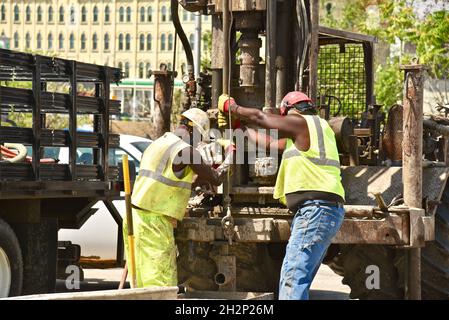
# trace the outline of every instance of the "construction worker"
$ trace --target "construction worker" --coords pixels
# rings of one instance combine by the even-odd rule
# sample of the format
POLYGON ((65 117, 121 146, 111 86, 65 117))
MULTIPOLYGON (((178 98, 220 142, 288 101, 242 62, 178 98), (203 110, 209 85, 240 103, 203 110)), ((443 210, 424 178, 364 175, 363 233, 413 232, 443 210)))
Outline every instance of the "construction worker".
MULTIPOLYGON (((176 129, 174 133, 168 132, 151 144, 146 150, 143 155, 138 176, 135 182, 131 200, 133 208, 133 227, 135 239, 135 252, 137 287, 164 286, 177 286, 177 269, 176 260, 177 252, 173 232, 177 222, 183 219, 191 192, 192 184, 196 174, 200 179, 216 186, 221 184, 232 161, 232 152, 230 152, 223 163, 215 170, 204 162, 199 151, 195 147, 202 141, 209 139, 209 119, 206 113, 200 109, 192 108, 183 113, 180 126, 176 129)), ((128 256, 129 250, 127 242, 126 249, 128 256)), ((123 230, 127 230, 125 221, 123 230)))
POLYGON ((283 152, 274 192, 274 198, 286 205, 295 215, 292 222, 291 233, 282 267, 280 279, 279 299, 284 300, 308 299, 310 286, 330 244, 342 224, 344 216, 343 206, 345 195, 341 181, 339 157, 334 133, 326 121, 317 116, 317 111, 310 98, 302 92, 289 92, 283 99, 280 115, 265 113, 256 108, 249 108, 238 106, 232 98, 222 94, 219 100, 220 124, 225 126, 229 112, 233 117, 262 128, 277 130, 279 139, 274 139, 255 130, 246 128, 246 132, 250 139, 267 148, 276 147, 283 152))

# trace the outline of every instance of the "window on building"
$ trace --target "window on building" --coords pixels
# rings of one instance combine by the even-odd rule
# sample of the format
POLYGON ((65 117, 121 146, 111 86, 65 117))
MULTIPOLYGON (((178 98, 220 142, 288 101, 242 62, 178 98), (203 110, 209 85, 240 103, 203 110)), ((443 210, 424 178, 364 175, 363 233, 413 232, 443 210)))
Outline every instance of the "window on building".
POLYGON ((122 7, 120 7, 119 12, 119 22, 124 22, 125 18, 125 9, 122 7))
POLYGON ((166 36, 167 35, 163 34, 161 36, 161 51, 165 51, 166 49, 166 36))
POLYGON ((106 6, 105 9, 104 13, 105 17, 105 22, 108 23, 110 22, 110 10, 109 6, 106 6))
POLYGON ((19 36, 18 32, 15 32, 14 35, 14 48, 18 48, 19 46, 19 36))
POLYGON ((127 51, 131 50, 131 38, 130 34, 127 34, 126 37, 126 41, 125 39, 126 44, 125 48, 127 51))
POLYGON ((63 50, 64 48, 64 37, 62 33, 61 34, 60 32, 58 41, 59 43, 59 50, 63 50))
POLYGON ((47 46, 49 50, 52 50, 53 48, 53 37, 51 31, 48 36, 48 42, 47 46))
POLYGON ((37 22, 42 22, 43 18, 43 13, 42 8, 43 7, 39 6, 37 8, 37 22))
POLYGON ((167 8, 164 6, 162 6, 161 11, 161 20, 162 22, 166 22, 167 20, 167 8))
POLYGON ((188 19, 188 14, 187 10, 183 9, 183 21, 187 21, 188 19))
POLYGON ((145 67, 146 71, 146 78, 150 78, 151 76, 151 65, 150 63, 146 63, 146 69, 145 67))
POLYGON ((123 63, 121 62, 119 62, 117 66, 122 72, 123 70, 123 63))
POLYGON ((168 49, 169 51, 173 50, 173 36, 174 35, 170 34, 168 36, 168 49))
POLYGON ((98 37, 96 33, 94 33, 92 37, 92 49, 93 51, 97 51, 98 49, 98 37))
POLYGON ((73 33, 71 33, 69 39, 69 49, 71 50, 75 50, 75 37, 73 33))
POLYGON ((131 7, 127 7, 126 12, 126 20, 127 22, 131 22, 131 16, 132 14, 131 7))
POLYGON ((124 50, 124 38, 123 34, 120 34, 118 40, 119 44, 118 42, 118 50, 120 51, 124 50))
POLYGON ((152 22, 153 10, 151 6, 149 8, 148 6, 147 13, 147 20, 148 22, 152 22))
POLYGON ((107 51, 110 49, 110 39, 109 34, 106 33, 104 36, 104 50, 107 51))
POLYGON ((129 62, 125 62, 124 71, 124 76, 125 78, 129 78, 130 76, 130 66, 129 62))
POLYGON ((97 6, 94 6, 93 13, 93 22, 96 23, 99 21, 99 11, 97 6))
POLYGON ((25 21, 27 22, 31 22, 31 10, 30 6, 27 6, 25 10, 25 21))
POLYGON ((30 49, 31 47, 31 37, 29 32, 26 33, 25 41, 25 45, 26 49, 30 49))
POLYGON ((139 37, 139 49, 140 51, 144 51, 145 49, 145 37, 142 33, 139 37))
POLYGON ((140 10, 140 22, 145 22, 146 20, 146 11, 144 7, 141 7, 140 10))
POLYGON ((194 34, 190 34, 189 39, 190 44, 191 48, 194 48, 195 43, 194 34))
POLYGON ((76 23, 76 17, 75 8, 72 6, 70 9, 70 15, 69 20, 70 18, 70 24, 73 25, 76 23))
POLYGON ((209 21, 209 16, 207 15, 204 16, 204 21, 207 22, 209 21))
POLYGON ((190 21, 194 21, 195 19, 195 15, 192 11, 190 14, 190 21))
POLYGON ((59 22, 62 23, 64 22, 64 16, 65 12, 64 11, 64 7, 62 6, 60 6, 59 11, 59 22))
POLYGON ((2 4, 1 9, 1 21, 5 21, 6 19, 6 6, 2 4))
POLYGON ((18 5, 15 5, 14 8, 14 22, 19 22, 20 18, 20 10, 18 5))
POLYGON ((87 10, 85 6, 84 5, 81 9, 81 21, 82 23, 86 23, 87 21, 87 10))
POLYGON ((48 22, 53 22, 53 10, 52 6, 49 6, 48 11, 48 22))
POLYGON ((82 51, 86 50, 86 35, 83 33, 81 36, 81 45, 80 43, 81 50, 84 50, 82 51))
POLYGON ((147 51, 151 51, 152 49, 152 35, 150 34, 147 35, 146 44, 146 49, 147 51))
POLYGON ((37 41, 36 45, 37 49, 41 49, 42 47, 42 37, 40 33, 38 33, 37 38, 36 37, 37 41))
POLYGON ((141 79, 145 78, 144 77, 144 67, 145 67, 143 62, 139 63, 139 72, 138 77, 141 79))
POLYGON ((167 65, 167 68, 170 72, 172 69, 172 63, 169 62, 167 65))

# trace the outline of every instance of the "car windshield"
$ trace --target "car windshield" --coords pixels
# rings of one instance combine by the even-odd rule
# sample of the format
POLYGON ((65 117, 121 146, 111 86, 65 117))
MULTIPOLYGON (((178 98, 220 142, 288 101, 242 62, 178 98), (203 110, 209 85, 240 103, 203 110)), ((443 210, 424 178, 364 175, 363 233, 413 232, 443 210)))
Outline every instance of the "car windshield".
POLYGON ((131 144, 135 147, 141 152, 143 153, 148 147, 151 143, 150 141, 139 141, 137 142, 132 142, 131 144))

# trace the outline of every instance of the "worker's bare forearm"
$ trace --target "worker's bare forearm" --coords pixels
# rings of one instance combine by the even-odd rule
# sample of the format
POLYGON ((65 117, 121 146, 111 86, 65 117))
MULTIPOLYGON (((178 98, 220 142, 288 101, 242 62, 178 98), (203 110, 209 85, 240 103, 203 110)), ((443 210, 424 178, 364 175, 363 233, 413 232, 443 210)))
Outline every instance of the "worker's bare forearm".
POLYGON ((248 137, 250 142, 257 144, 258 147, 266 150, 269 151, 277 149, 277 150, 282 151, 285 149, 286 141, 286 139, 276 139, 269 135, 264 133, 259 132, 256 130, 252 128, 245 128, 248 137))
POLYGON ((243 107, 236 105, 232 105, 231 110, 232 114, 245 121, 249 123, 254 124, 262 128, 267 129, 274 129, 278 130, 278 134, 280 138, 289 138, 296 137, 304 127, 301 123, 306 121, 300 117, 287 117, 274 114, 269 114, 262 111, 256 108, 243 107))

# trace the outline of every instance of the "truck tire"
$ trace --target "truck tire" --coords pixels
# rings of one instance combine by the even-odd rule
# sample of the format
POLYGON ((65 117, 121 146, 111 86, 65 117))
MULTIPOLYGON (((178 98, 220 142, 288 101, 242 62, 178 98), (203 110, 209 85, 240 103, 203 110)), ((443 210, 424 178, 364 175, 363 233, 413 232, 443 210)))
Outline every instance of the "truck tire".
POLYGON ((0 298, 4 298, 10 296, 17 296, 21 294, 23 277, 23 268, 22 255, 19 242, 14 232, 6 222, 0 219, 0 298))
POLYGON ((39 223, 32 223, 14 224, 13 226, 22 251, 23 267, 23 277, 22 294, 27 295, 51 293, 55 292, 56 282, 57 258, 57 249, 58 245, 57 236, 57 220, 53 218, 42 217, 39 223))
MULTIPOLYGON (((237 243, 229 247, 229 255, 236 255, 237 273, 237 291, 244 292, 278 292, 280 270, 285 252, 285 244, 275 244, 277 243, 263 244, 237 243)), ((187 242, 178 242, 178 250, 181 254, 178 258, 178 279, 180 283, 197 290, 217 291, 219 287, 214 281, 214 277, 217 272, 217 267, 214 258, 219 255, 219 247, 209 243, 187 242)))
MULTIPOLYGON (((386 246, 370 245, 345 245, 340 247, 340 253, 327 263, 337 273, 343 276, 342 282, 351 288, 350 297, 356 299, 404 299, 405 259, 405 250, 393 249, 386 246), (367 290, 365 283, 367 277, 366 268, 370 265, 379 265, 380 277, 380 290, 367 290)), ((446 186, 440 203, 437 208, 435 220, 435 241, 427 242, 425 247, 421 249, 422 293, 422 299, 449 299, 449 187, 446 186)))

